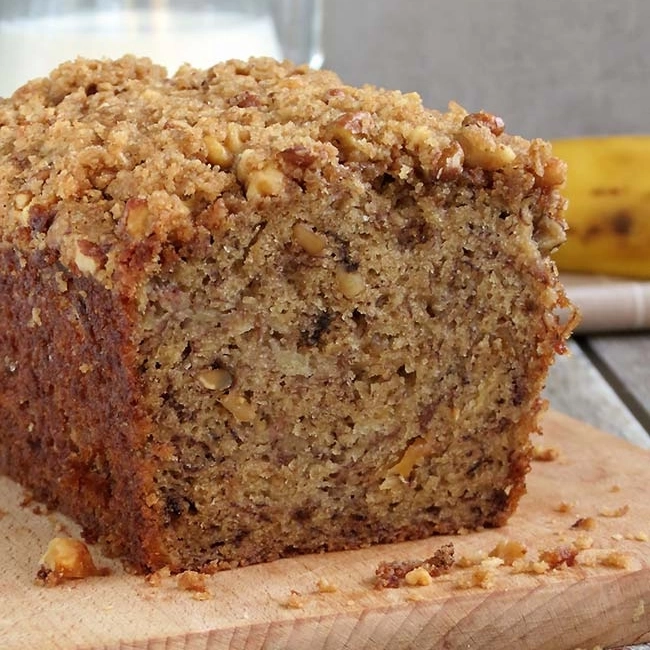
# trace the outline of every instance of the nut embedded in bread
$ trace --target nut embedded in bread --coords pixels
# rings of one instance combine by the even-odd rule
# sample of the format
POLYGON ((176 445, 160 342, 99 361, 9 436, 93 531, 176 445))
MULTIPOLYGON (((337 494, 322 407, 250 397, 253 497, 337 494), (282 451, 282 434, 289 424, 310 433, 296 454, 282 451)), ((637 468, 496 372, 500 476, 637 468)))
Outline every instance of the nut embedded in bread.
POLYGON ((448 114, 425 110, 416 95, 345 86, 334 74, 261 59, 221 64, 205 71, 184 67, 172 78, 147 60, 126 57, 116 61, 76 60, 0 101, 0 365, 0 469, 31 488, 36 496, 81 521, 87 537, 142 569, 230 567, 301 553, 352 548, 504 523, 523 492, 547 369, 569 333, 553 313, 567 302, 548 253, 564 240, 562 166, 545 142, 508 136, 500 119, 452 106, 448 114))

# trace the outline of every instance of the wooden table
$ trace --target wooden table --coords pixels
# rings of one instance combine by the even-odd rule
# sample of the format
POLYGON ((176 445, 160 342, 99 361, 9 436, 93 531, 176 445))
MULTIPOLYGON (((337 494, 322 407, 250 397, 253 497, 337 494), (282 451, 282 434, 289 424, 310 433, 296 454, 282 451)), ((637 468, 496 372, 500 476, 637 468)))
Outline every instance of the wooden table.
POLYGON ((644 448, 650 448, 650 333, 646 332, 622 333, 575 336, 569 345, 570 356, 559 358, 551 371, 547 385, 546 396, 553 408, 632 442, 644 448))
MULTIPOLYGON (((569 346, 572 355, 558 359, 550 374, 545 395, 554 408, 632 442, 644 448, 650 448, 650 332, 630 332, 624 333, 575 336, 569 346)), ((632 646, 628 650, 650 650, 650 644, 632 646)))

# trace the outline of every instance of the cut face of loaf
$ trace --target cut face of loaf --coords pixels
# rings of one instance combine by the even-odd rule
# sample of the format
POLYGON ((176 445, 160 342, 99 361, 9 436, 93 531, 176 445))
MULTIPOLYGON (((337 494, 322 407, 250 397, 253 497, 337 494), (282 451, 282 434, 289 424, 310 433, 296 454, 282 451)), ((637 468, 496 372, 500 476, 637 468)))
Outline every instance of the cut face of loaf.
POLYGON ((567 303, 547 253, 564 239, 560 186, 565 172, 545 143, 507 136, 499 118, 454 107, 446 115, 422 109, 417 96, 344 86, 335 75, 263 60, 225 63, 205 72, 185 67, 172 79, 146 61, 127 57, 115 62, 79 61, 62 66, 46 80, 34 81, 0 104, 0 314, 0 469, 29 487, 35 495, 79 520, 87 535, 142 570, 237 566, 299 553, 351 548, 505 523, 522 493, 547 370, 567 335, 553 312, 567 303))

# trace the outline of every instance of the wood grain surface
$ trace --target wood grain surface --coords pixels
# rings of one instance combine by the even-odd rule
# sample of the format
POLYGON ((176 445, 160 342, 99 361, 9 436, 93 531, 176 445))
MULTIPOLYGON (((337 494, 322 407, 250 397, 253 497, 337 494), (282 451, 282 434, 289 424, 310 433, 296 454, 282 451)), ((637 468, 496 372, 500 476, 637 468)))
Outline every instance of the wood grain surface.
POLYGON ((33 649, 191 650, 198 649, 270 649, 411 648, 554 649, 606 647, 650 641, 650 542, 650 501, 646 495, 650 474, 650 453, 553 411, 545 417, 543 444, 559 451, 559 457, 551 462, 535 462, 529 478, 529 491, 509 524, 505 528, 340 553, 307 556, 220 573, 206 578, 209 595, 180 589, 176 577, 164 577, 159 586, 152 586, 141 576, 130 575, 92 549, 98 565, 111 567, 111 575, 43 587, 34 582, 40 558, 51 536, 63 534, 78 535, 78 528, 57 513, 38 514, 37 504, 21 505, 23 490, 5 478, 0 478, 0 643, 3 650, 33 649), (462 588, 472 577, 477 567, 456 568, 425 586, 378 590, 373 588, 374 571, 380 561, 424 559, 444 542, 453 541, 457 558, 492 549, 503 538, 525 543, 529 558, 587 535, 593 539, 593 547, 581 552, 574 567, 563 567, 542 575, 518 574, 505 565, 494 569, 490 588, 462 588), (626 558, 626 569, 590 565, 614 551, 626 558), (571 527, 579 517, 594 517, 595 529, 583 532, 571 527), (337 591, 323 593, 317 584, 326 579, 337 591))

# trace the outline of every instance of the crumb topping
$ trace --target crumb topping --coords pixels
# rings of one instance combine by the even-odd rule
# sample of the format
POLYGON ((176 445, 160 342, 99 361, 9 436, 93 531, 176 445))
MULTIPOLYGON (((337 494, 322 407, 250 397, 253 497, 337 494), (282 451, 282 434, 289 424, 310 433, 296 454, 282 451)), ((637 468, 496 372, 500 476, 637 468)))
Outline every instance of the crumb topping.
MULTIPOLYGON (((335 74, 265 59, 227 62, 202 71, 184 65, 173 78, 148 60, 127 56, 116 61, 79 60, 61 65, 48 78, 32 81, 0 103, 0 201, 7 213, 0 226, 0 240, 9 240, 26 250, 52 251, 66 267, 80 274, 93 276, 109 287, 118 282, 125 260, 149 275, 160 272, 159 257, 164 246, 180 247, 203 236, 219 237, 228 226, 228 214, 236 214, 245 204, 271 201, 286 202, 304 191, 322 192, 337 179, 361 172, 362 182, 372 182, 387 173, 418 188, 424 178, 441 182, 443 196, 451 190, 444 184, 462 178, 467 185, 485 184, 485 173, 494 175, 494 191, 510 198, 539 190, 539 199, 556 206, 527 207, 541 248, 547 252, 564 240, 563 223, 553 216, 564 199, 549 190, 563 183, 563 163, 552 157, 549 146, 540 140, 528 141, 505 134, 500 118, 483 113, 469 115, 456 104, 446 114, 425 110, 418 95, 345 86, 335 74)), ((319 255, 324 243, 321 235, 297 226, 296 239, 309 255, 319 255)), ((352 278, 349 291, 358 291, 352 278)))

